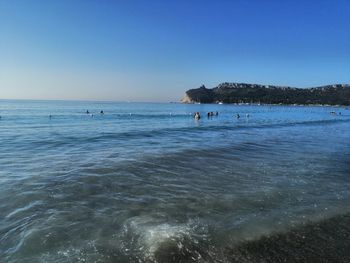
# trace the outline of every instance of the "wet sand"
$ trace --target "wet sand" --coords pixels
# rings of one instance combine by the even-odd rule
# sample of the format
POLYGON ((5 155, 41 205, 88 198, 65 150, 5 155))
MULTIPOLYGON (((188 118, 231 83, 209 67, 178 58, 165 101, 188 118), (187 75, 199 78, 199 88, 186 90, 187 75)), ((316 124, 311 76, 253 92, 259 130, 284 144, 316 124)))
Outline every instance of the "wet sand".
POLYGON ((247 241, 240 243, 233 247, 228 247, 218 255, 213 255, 210 251, 208 244, 194 243, 188 240, 181 240, 187 244, 185 248, 179 249, 176 241, 164 243, 154 254, 155 257, 153 262, 218 262, 247 263, 251 263, 304 262, 328 262, 341 263, 350 262, 350 213, 317 222, 310 222, 294 228, 284 233, 275 233, 268 236, 263 236, 256 240, 247 241))
POLYGON ((264 237, 257 240, 242 243, 234 248, 228 249, 228 258, 233 262, 239 262, 243 263, 248 262, 350 262, 350 213, 344 215, 338 216, 315 223, 309 223, 295 228, 285 233, 279 233, 264 237))

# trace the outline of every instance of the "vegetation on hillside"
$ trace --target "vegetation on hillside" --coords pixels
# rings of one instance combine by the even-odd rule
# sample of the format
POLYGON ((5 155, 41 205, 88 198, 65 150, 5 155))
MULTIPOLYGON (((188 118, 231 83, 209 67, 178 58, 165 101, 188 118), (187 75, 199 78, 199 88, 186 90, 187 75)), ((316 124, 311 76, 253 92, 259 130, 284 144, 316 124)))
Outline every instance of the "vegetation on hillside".
POLYGON ((309 104, 332 105, 350 105, 350 85, 345 85, 339 84, 305 89, 299 88, 265 85, 238 83, 223 83, 212 89, 207 89, 204 85, 197 89, 187 90, 185 98, 181 101, 189 103, 250 103, 273 104, 309 104))

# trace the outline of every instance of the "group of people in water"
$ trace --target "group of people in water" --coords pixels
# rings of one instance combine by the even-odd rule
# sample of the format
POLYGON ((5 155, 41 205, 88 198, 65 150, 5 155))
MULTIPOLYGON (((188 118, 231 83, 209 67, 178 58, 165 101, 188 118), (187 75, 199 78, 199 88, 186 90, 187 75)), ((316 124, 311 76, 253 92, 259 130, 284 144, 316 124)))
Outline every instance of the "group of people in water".
MULTIPOLYGON (((101 109, 100 114, 104 114, 104 111, 102 110, 101 109)), ((89 109, 88 111, 87 109, 86 114, 90 114, 89 109)))
MULTIPOLYGON (((207 114, 206 114, 208 119, 214 116, 218 116, 220 114, 217 111, 215 112, 207 112, 207 114)), ((194 119, 199 120, 201 117, 200 112, 195 112, 193 116, 194 119)), ((340 112, 331 111, 330 114, 333 115, 342 115, 342 113, 340 112)), ((242 116, 238 113, 233 117, 237 117, 235 118, 240 119, 241 117, 242 116)), ((245 117, 248 119, 250 116, 251 115, 247 113, 246 115, 245 113, 245 117)))
MULTIPOLYGON (((91 115, 88 109, 86 112, 86 114, 90 114, 91 117, 95 116, 91 113, 91 115)), ((101 115, 104 115, 104 111, 102 109, 100 112, 101 115)))
MULTIPOLYGON (((214 116, 218 116, 220 114, 217 111, 215 112, 207 112, 207 114, 206 114, 208 119, 214 116)), ((199 120, 201 117, 200 112, 195 112, 193 116, 194 119, 199 120)), ((238 113, 234 116, 238 119, 242 118, 240 117, 242 116, 238 113)), ((245 118, 249 118, 250 116, 251 115, 247 113, 245 116, 247 117, 245 118)))
POLYGON ((199 112, 195 112, 194 117, 193 115, 194 119, 198 120, 202 117, 201 116, 199 112))
MULTIPOLYGON (((219 113, 217 111, 215 112, 207 112, 207 117, 208 119, 214 116, 218 116, 219 113)), ((199 120, 201 117, 200 112, 195 112, 193 116, 195 118, 193 119, 199 120)))
MULTIPOLYGON (((337 112, 333 111, 331 111, 330 114, 333 115, 337 115, 337 113, 337 112)), ((341 113, 340 111, 338 114, 341 115, 343 114, 341 113)))
POLYGON ((214 112, 208 112, 207 114, 208 119, 209 118, 213 116, 218 116, 218 112, 216 110, 215 114, 214 112))
MULTIPOLYGON (((86 110, 86 114, 92 116, 90 117, 94 117, 94 115, 92 112, 91 114, 89 110, 86 110)), ((104 115, 104 111, 102 109, 100 112, 101 115, 104 115)), ((53 117, 50 113, 49 118, 49 119, 53 119, 51 118, 53 117)))
MULTIPOLYGON (((214 117, 212 116, 217 116, 219 115, 218 111, 213 112, 212 110, 211 112, 207 112, 207 114, 206 114, 208 119, 214 117)), ((197 120, 198 120, 202 117, 201 116, 200 112, 196 112, 193 114, 193 118, 197 120)), ((330 114, 333 115, 342 115, 342 113, 340 112, 338 113, 334 111, 331 111, 330 114)), ((242 116, 238 113, 233 117, 237 117, 235 118, 240 119, 241 117, 242 116)), ((90 114, 91 117, 95 116, 88 110, 86 110, 86 114, 90 114)), ((250 114, 246 113, 248 114, 245 114, 245 117, 248 118, 250 117, 250 114)), ((104 111, 102 109, 100 112, 101 115, 104 115, 104 111)), ((50 120, 52 117, 52 115, 49 115, 50 120)), ((130 116, 132 115, 130 112, 130 116)), ((1 120, 1 115, 0 118, 1 120)), ((170 115, 172 115, 171 113, 170 115)))
MULTIPOLYGON (((241 119, 239 118, 241 117, 239 113, 237 113, 236 116, 237 119, 241 119)), ((249 118, 250 116, 251 115, 247 113, 245 116, 247 117, 245 118, 249 118)))

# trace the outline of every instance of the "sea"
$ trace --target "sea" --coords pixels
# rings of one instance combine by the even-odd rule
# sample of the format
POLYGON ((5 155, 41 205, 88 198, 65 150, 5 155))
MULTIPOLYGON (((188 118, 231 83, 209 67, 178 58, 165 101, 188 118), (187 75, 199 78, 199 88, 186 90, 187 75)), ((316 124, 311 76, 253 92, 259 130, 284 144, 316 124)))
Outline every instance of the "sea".
MULTIPOLYGON (((245 242, 249 242, 279 233, 285 233, 304 224, 311 224, 350 213, 350 107, 308 106, 153 103, 71 101, 0 100, 0 262, 12 263, 69 262, 232 262, 231 254, 226 252, 245 242), (197 111, 202 115, 198 121, 192 117, 197 111)), ((270 258, 262 258, 262 262, 271 262, 270 258)))

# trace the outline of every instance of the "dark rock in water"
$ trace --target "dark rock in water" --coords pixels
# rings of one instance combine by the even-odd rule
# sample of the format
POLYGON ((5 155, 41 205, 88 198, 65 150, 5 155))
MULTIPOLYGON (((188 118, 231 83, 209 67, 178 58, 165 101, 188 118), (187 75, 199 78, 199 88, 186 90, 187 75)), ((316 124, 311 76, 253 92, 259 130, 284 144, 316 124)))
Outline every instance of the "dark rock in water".
POLYGON ((223 83, 212 89, 208 89, 203 85, 197 89, 191 89, 187 91, 181 102, 186 103, 252 103, 275 104, 304 104, 337 105, 350 105, 350 85, 342 84, 331 85, 306 89, 290 87, 239 83, 223 83))
POLYGON ((260 238, 259 240, 245 242, 233 248, 227 249, 227 254, 230 262, 244 263, 257 262, 338 262, 350 262, 350 214, 335 217, 316 223, 311 223, 292 229, 286 233, 282 233, 260 238))

